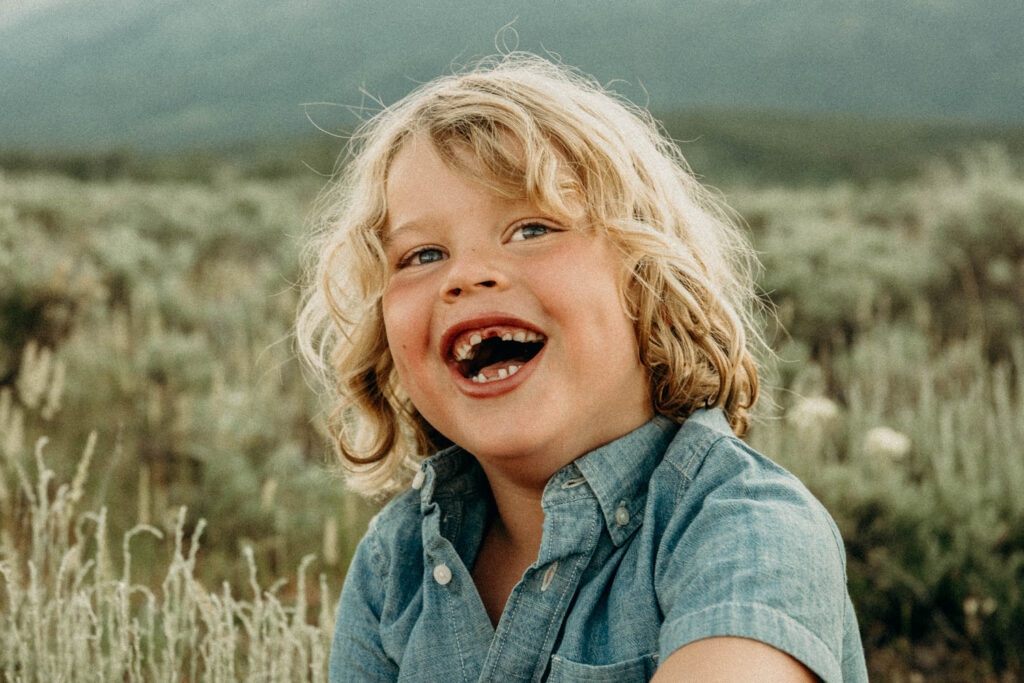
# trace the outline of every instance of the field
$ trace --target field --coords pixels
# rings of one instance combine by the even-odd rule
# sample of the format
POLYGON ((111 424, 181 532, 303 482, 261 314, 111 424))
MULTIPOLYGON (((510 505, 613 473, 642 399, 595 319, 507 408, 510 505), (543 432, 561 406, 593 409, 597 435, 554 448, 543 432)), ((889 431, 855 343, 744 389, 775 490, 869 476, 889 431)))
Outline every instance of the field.
MULTIPOLYGON (((125 172, 125 162, 68 164, 10 163, 0 182, 0 666, 4 680, 323 680, 336 601, 345 565, 375 506, 346 494, 335 473, 318 417, 319 407, 294 358, 290 333, 297 303, 302 234, 322 177, 269 162, 222 163, 206 159, 190 177, 187 160, 125 172)), ((1024 326, 1024 171, 1015 147, 971 145, 967 151, 874 178, 866 171, 814 180, 795 175, 709 173, 747 224, 765 267, 759 283, 778 315, 767 331, 778 356, 749 441, 802 478, 833 514, 848 545, 850 587, 876 680, 1018 680, 1024 677, 1024 326)))

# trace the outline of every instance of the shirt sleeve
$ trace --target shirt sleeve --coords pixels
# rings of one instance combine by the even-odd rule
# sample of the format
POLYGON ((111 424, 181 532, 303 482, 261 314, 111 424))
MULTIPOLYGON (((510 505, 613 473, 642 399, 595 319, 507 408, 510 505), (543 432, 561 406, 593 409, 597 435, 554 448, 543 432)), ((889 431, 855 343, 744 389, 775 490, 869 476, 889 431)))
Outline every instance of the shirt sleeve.
POLYGON ((384 562, 373 524, 358 545, 346 575, 338 607, 329 665, 329 680, 333 682, 348 681, 396 681, 399 673, 398 665, 385 653, 380 636, 380 617, 384 599, 383 583, 381 578, 384 562))
POLYGON ((659 638, 660 657, 663 662, 671 653, 690 642, 713 636, 737 636, 759 640, 795 657, 825 681, 842 681, 841 662, 849 601, 846 587, 845 554, 836 526, 822 506, 796 478, 734 439, 721 439, 705 457, 696 472, 683 473, 683 501, 677 505, 664 532, 655 569, 656 589, 664 618, 659 638))

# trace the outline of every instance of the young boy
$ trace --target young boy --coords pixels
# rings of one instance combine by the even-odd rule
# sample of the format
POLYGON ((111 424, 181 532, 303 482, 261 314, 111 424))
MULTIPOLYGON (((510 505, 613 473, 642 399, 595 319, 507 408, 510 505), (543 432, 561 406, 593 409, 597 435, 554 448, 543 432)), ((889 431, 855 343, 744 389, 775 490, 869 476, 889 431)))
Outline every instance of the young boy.
POLYGON ((829 515, 796 479, 741 443, 757 393, 757 369, 751 353, 752 257, 739 232, 689 173, 681 156, 650 119, 576 74, 535 57, 513 56, 426 85, 370 121, 355 139, 352 157, 326 211, 316 281, 299 321, 306 357, 329 357, 339 395, 332 429, 354 485, 371 494, 407 487, 373 520, 351 563, 339 607, 330 671, 333 680, 820 680, 867 680, 856 621, 847 593, 843 545, 829 515))

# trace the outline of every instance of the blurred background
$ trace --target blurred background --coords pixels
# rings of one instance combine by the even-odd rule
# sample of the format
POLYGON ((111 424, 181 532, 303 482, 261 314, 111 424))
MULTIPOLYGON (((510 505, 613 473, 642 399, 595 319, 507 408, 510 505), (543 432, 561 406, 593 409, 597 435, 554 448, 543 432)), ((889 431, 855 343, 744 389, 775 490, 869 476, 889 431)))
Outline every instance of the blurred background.
MULTIPOLYGON (((114 609, 110 577, 123 571, 122 535, 139 524, 161 532, 133 536, 130 579, 156 596, 150 605, 124 597, 125 614, 157 614, 155 630, 98 623, 97 643, 136 637, 145 666, 207 666, 167 635, 169 575, 189 575, 196 597, 228 588, 252 598, 250 569, 282 604, 282 628, 319 625, 304 656, 315 680, 324 664, 316 661, 350 553, 377 505, 345 493, 318 418, 320 407, 295 361, 290 337, 301 278, 300 253, 314 205, 355 125, 421 83, 496 52, 524 49, 577 67, 656 114, 703 181, 721 190, 748 226, 764 265, 759 286, 779 317, 767 330, 778 356, 750 442, 800 476, 834 515, 848 545, 850 582, 873 675, 879 680, 1022 680, 1024 669, 1024 259, 1024 6, 1019 0, 839 2, 809 0, 432 2, 332 2, 325 0, 6 0, 0 8, 0 580, 2 670, 9 675, 72 657, 56 635, 63 622, 30 610, 20 594, 54 606, 79 594, 60 577, 72 551, 95 585, 84 599, 95 614, 114 609), (174 552, 174 533, 203 535, 191 565, 174 552), (298 566, 309 553, 322 590, 300 586, 298 566)), ((256 638, 236 613, 237 671, 252 674, 256 638)), ((193 610, 198 638, 228 638, 200 616, 212 598, 197 597, 175 615, 193 610)))

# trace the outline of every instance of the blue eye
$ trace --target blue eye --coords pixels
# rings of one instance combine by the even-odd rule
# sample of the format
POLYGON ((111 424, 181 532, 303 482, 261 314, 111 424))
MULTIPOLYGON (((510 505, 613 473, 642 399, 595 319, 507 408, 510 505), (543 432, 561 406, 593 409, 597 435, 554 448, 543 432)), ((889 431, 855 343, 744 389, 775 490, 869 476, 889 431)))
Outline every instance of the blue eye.
POLYGON ((514 231, 511 237, 511 241, 521 241, 542 236, 552 231, 547 225, 532 223, 521 226, 514 231))
POLYGON ((428 246, 415 249, 400 260, 398 264, 398 268, 402 268, 412 265, 423 265, 443 260, 446 256, 440 248, 428 246))

